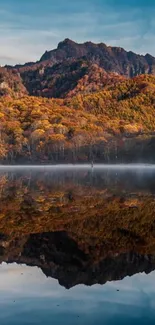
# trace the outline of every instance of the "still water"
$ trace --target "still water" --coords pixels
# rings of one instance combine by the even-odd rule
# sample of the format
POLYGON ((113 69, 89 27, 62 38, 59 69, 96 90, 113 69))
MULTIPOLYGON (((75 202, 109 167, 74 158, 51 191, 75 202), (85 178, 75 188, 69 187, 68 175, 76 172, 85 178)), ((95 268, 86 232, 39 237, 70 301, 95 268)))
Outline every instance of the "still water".
POLYGON ((99 166, 92 169, 88 166, 66 167, 0 168, 0 321, 0 325, 57 324, 105 325, 124 324, 154 324, 155 320, 155 195, 155 168, 150 166, 130 166, 126 168, 109 166, 99 166))

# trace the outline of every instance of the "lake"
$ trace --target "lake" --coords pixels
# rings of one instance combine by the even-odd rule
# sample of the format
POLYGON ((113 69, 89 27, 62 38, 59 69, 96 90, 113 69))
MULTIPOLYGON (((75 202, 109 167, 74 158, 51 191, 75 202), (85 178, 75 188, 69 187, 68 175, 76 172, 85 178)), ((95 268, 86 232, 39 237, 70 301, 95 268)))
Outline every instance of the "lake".
POLYGON ((0 167, 0 325, 18 325, 47 324, 72 325, 77 324, 84 325, 145 324, 154 324, 155 316, 155 167, 150 165, 127 165, 109 166, 97 165, 92 168, 88 165, 74 166, 69 165, 65 166, 8 166, 0 167))

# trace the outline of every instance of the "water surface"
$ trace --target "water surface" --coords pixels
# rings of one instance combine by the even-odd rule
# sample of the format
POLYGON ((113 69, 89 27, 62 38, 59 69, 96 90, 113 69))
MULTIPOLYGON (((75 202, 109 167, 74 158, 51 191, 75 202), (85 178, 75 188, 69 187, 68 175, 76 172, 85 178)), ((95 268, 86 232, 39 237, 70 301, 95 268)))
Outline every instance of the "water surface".
POLYGON ((154 324, 155 318, 155 291, 154 287, 155 271, 155 172, 154 166, 96 166, 93 169, 86 165, 84 166, 49 166, 20 168, 14 167, 6 167, 0 168, 0 308, 0 324, 60 324, 150 324, 154 324))

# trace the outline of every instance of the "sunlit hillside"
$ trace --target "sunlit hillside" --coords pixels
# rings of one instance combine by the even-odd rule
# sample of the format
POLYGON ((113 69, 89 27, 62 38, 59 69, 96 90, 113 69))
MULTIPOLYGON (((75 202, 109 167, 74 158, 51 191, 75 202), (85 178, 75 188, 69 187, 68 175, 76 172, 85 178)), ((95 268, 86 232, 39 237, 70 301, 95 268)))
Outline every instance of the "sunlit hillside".
POLYGON ((155 144, 154 138, 155 132, 155 77, 150 75, 143 75, 133 78, 120 81, 112 85, 105 86, 102 91, 86 94, 80 93, 80 85, 78 94, 70 98, 60 99, 49 99, 38 97, 27 96, 16 98, 13 95, 0 97, 0 110, 1 132, 0 152, 1 162, 11 163, 22 162, 39 162, 44 163, 81 161, 82 162, 93 160, 98 162, 121 161, 129 161, 140 160, 144 158, 149 160, 154 158, 153 152, 155 144))

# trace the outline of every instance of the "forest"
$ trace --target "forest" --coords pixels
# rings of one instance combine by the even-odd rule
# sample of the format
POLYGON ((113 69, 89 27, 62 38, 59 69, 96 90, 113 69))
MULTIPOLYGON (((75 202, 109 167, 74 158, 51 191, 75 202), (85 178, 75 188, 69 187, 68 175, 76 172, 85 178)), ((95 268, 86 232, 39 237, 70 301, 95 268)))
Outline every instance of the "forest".
MULTIPOLYGON (((86 91, 86 80, 80 79, 78 86, 78 91, 74 91, 72 95, 64 98, 48 98, 37 96, 29 96, 21 87, 19 96, 19 87, 14 87, 17 81, 17 77, 15 73, 15 80, 12 85, 7 86, 7 92, 4 91, 0 98, 0 162, 3 164, 29 163, 34 164, 37 162, 43 164, 67 162, 91 162, 89 161, 102 162, 155 162, 154 150, 155 146, 155 76, 151 75, 142 75, 129 79, 123 78, 116 82, 109 83, 100 90, 92 92, 86 91)), ((6 86, 3 81, 4 90, 6 90, 6 86)))

